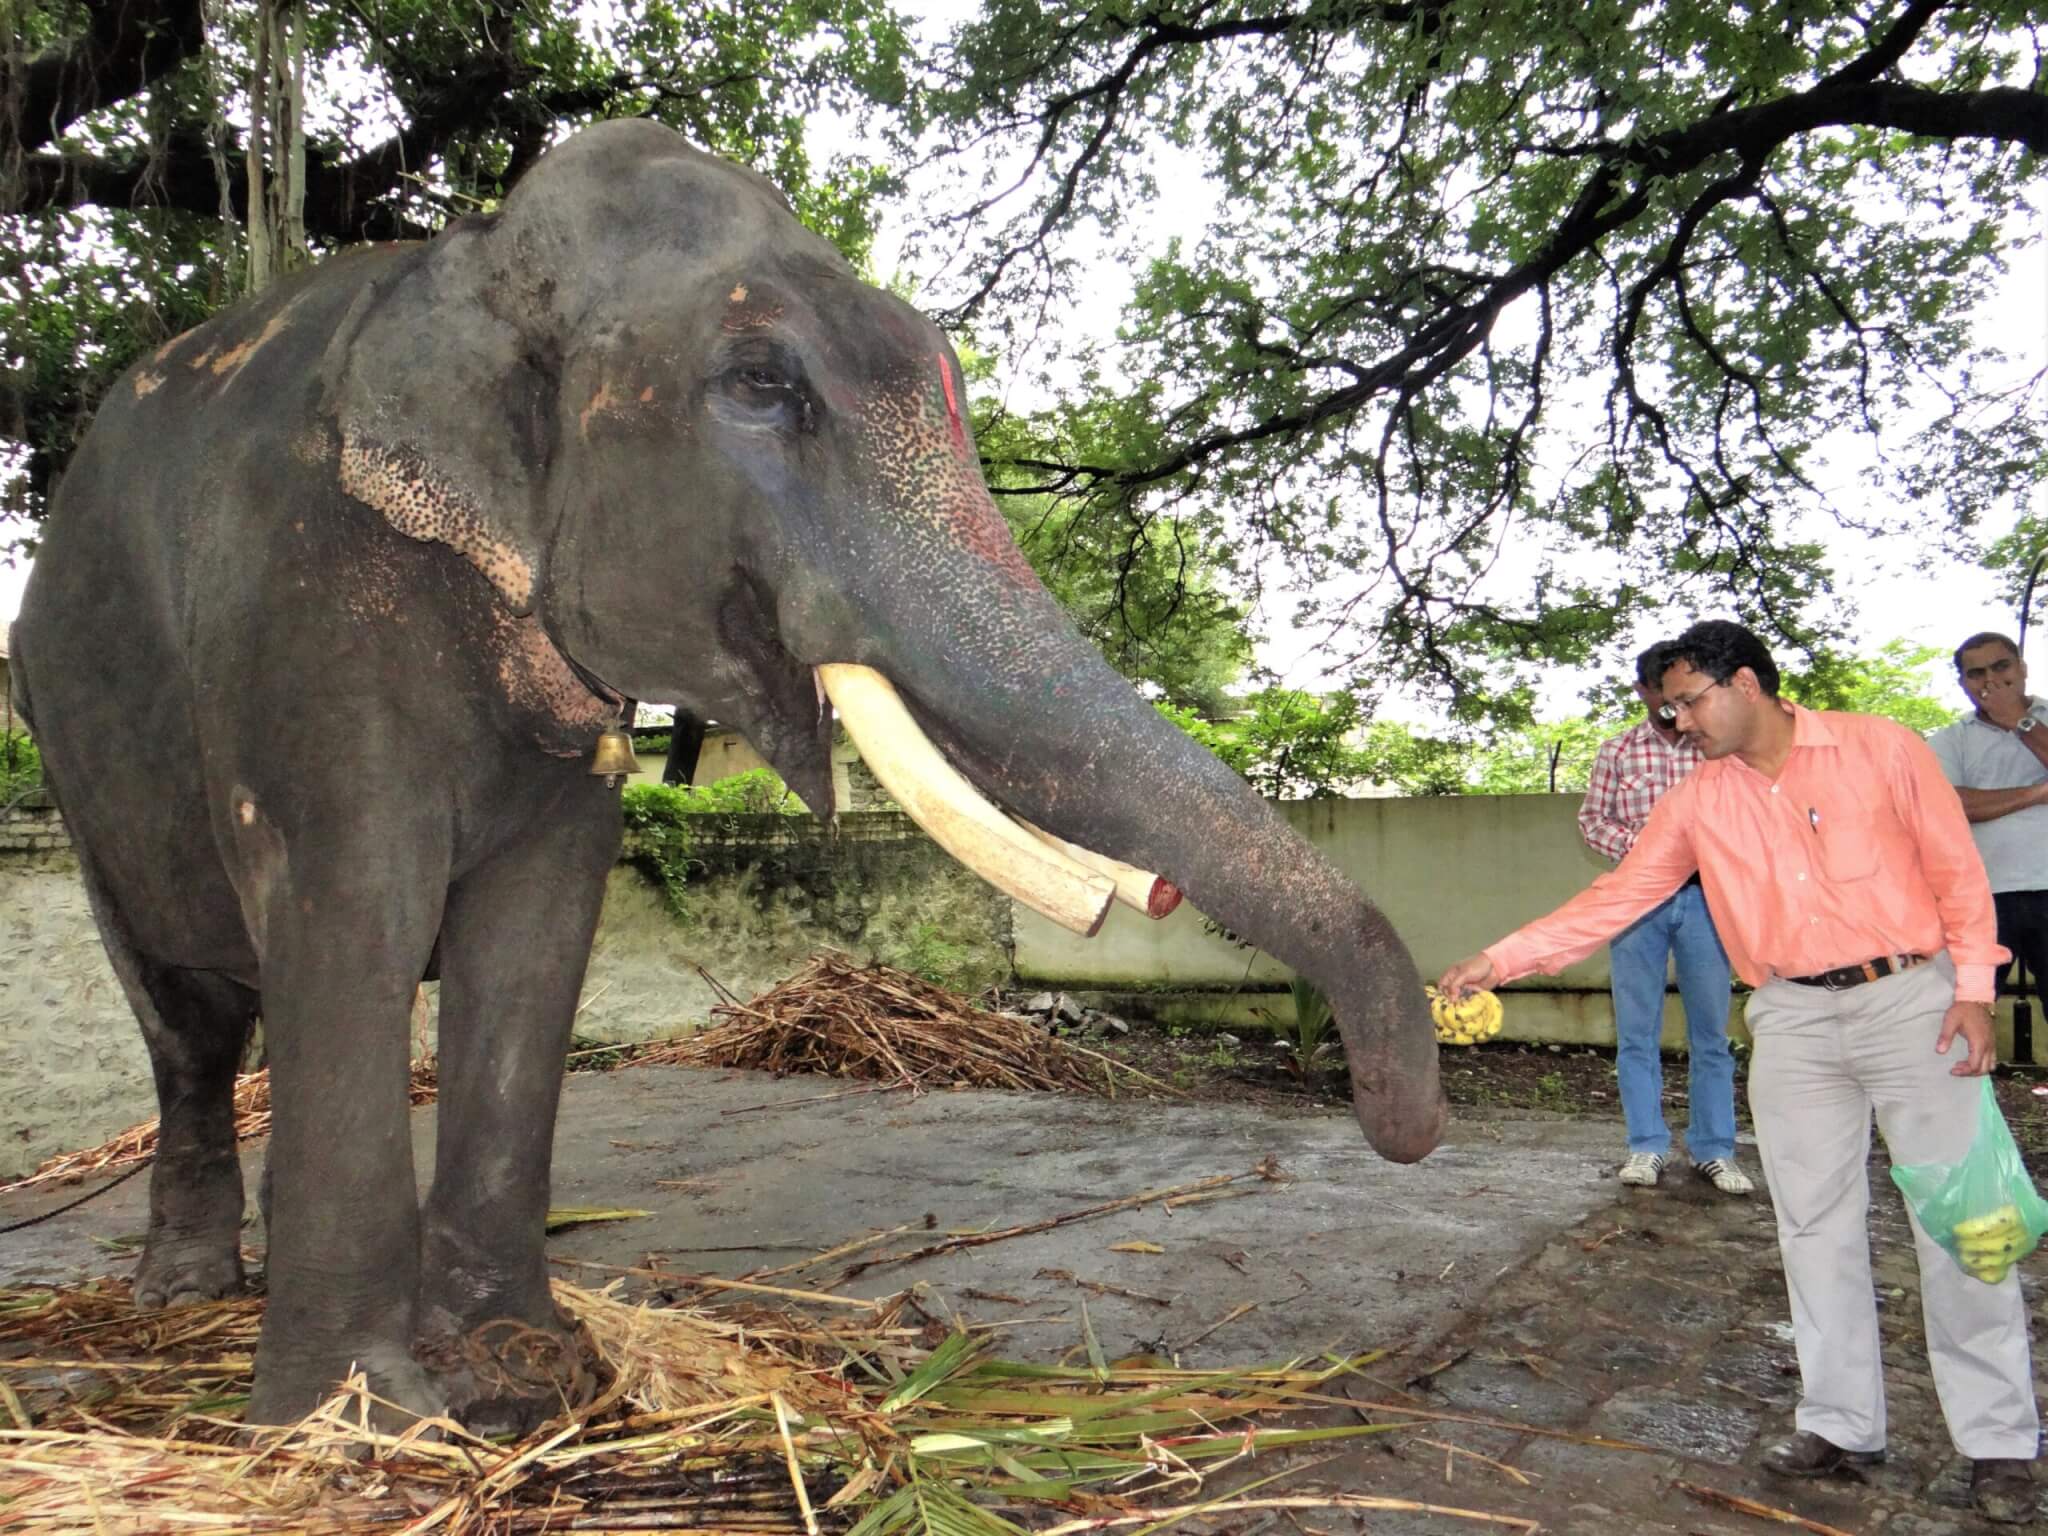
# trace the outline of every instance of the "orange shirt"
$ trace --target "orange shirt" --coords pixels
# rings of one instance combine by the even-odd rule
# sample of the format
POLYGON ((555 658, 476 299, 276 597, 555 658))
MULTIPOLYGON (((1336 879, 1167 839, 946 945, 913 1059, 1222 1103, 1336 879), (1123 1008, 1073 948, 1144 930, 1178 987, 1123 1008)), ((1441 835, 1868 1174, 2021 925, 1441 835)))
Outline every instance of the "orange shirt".
POLYGON ((1735 971, 1753 988, 1776 976, 1810 975, 1887 954, 1949 952, 1957 967, 1956 999, 1991 1003, 1996 972, 2010 957, 1997 941, 1995 912, 1988 881, 1958 797, 1922 738, 1894 722, 1864 715, 1812 711, 1787 703, 1795 722, 1793 748, 1775 783, 1733 755, 1704 763, 1658 802, 1626 858, 1571 901, 1485 950, 1503 984, 1534 972, 1554 973, 1587 955, 1673 894, 1697 869, 1712 917, 1735 971))

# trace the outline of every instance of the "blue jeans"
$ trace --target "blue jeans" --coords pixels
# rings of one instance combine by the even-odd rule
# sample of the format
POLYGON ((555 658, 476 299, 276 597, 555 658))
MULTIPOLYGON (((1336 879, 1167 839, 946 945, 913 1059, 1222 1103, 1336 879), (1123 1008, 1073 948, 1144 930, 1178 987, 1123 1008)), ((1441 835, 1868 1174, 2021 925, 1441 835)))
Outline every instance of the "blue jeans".
POLYGON ((1667 959, 1673 959, 1688 1029, 1690 1118, 1686 1141, 1689 1155, 1695 1163, 1734 1155, 1733 1059, 1726 1034, 1730 1010, 1730 964, 1710 918, 1701 887, 1692 883, 1610 941, 1611 981, 1617 1036, 1617 1073, 1631 1151, 1668 1156, 1671 1138, 1662 1113, 1662 1065, 1660 1052, 1667 959))

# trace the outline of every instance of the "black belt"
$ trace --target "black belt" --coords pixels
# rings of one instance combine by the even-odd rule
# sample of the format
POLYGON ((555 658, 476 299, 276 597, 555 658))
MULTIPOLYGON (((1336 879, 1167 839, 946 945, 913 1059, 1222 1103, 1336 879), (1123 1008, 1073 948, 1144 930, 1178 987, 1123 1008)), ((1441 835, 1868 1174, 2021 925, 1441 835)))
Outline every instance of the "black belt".
POLYGON ((1867 961, 1807 976, 1792 976, 1781 978, 1794 984, 1837 990, 1850 988, 1908 970, 1925 963, 1930 957, 1916 954, 1879 956, 1867 961))

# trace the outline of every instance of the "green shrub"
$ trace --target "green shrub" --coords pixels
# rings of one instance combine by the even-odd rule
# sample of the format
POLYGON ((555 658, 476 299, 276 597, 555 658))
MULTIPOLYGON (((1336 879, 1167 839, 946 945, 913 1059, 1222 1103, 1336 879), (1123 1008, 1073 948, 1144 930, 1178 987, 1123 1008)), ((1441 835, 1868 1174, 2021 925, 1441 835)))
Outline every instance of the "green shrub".
POLYGON ((659 882, 671 911, 681 914, 690 861, 691 839, 688 824, 690 793, 670 785, 628 785, 621 794, 627 858, 659 882))
POLYGON ((685 909, 684 894, 691 866, 691 819, 695 817, 744 814, 806 814, 804 806, 771 770, 763 768, 736 775, 708 786, 693 788, 655 784, 628 785, 621 793, 627 859, 660 883, 671 911, 680 916, 685 909))
POLYGON ((43 781, 41 760, 36 746, 24 732, 12 731, 0 736, 0 805, 9 804, 29 791, 40 787, 43 781))
POLYGON ((1290 984, 1293 1006, 1293 1018, 1276 1022, 1275 1032, 1291 1053, 1290 1065, 1297 1074, 1305 1077, 1315 1057, 1334 1036, 1334 1017, 1328 1000, 1313 984, 1297 975, 1290 984))
POLYGON ((684 814, 808 814, 807 808, 787 787, 773 770, 764 767, 728 777, 706 786, 687 788, 673 787, 672 791, 685 798, 684 814))
POLYGON ((973 956, 970 948, 948 939, 937 925, 928 921, 917 923, 900 945, 896 954, 885 958, 885 962, 934 984, 960 990, 966 978, 973 956))

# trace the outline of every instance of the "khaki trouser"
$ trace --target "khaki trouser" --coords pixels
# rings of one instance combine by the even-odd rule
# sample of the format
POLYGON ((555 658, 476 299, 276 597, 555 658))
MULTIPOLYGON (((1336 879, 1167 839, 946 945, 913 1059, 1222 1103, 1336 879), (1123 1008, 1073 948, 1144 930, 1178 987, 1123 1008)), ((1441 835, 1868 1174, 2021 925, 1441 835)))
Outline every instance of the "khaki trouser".
MULTIPOLYGON (((1867 1223, 1869 1130, 1872 1111, 1895 1163, 1956 1162, 1973 1140, 1981 1090, 1979 1078, 1949 1075, 1966 1050, 1960 1036, 1944 1057, 1933 1048, 1954 988, 1954 968, 1945 953, 1914 969, 1837 993, 1775 980, 1753 993, 1745 1014, 1754 1045, 1748 1089, 1766 1180, 1774 1203, 1803 1388, 1795 1425, 1850 1451, 1882 1449, 1886 1432, 1878 1318, 1873 1292, 1867 1223)), ((1943 1414, 1958 1452, 1973 1459, 2035 1457, 2038 1421, 2030 1368, 2027 1314, 2015 1270, 1993 1287, 1971 1277, 1912 1220, 1930 1365, 1943 1414)))

